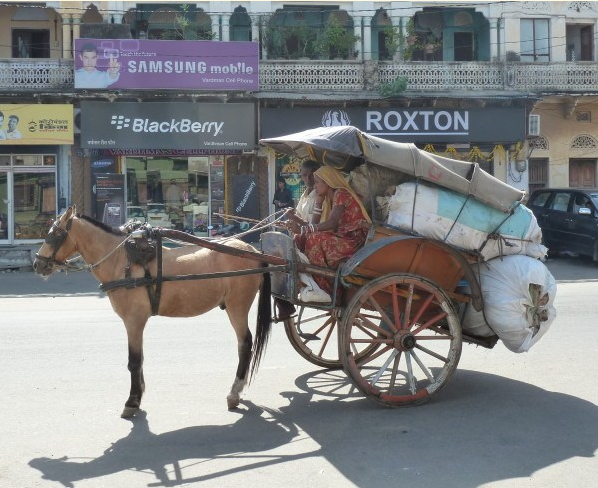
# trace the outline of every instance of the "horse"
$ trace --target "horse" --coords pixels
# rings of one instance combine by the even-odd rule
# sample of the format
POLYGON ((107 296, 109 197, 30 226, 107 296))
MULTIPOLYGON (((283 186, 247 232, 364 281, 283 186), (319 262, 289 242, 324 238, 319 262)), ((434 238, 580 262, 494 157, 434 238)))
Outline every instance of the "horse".
MULTIPOLYGON (((270 274, 257 269, 266 265, 254 258, 235 256, 235 250, 256 251, 253 247, 238 239, 225 241, 226 246, 231 248, 231 254, 189 245, 173 248, 162 248, 162 269, 158 270, 157 259, 150 260, 146 265, 152 277, 198 274, 207 275, 217 272, 231 272, 231 276, 160 283, 159 304, 152 306, 151 291, 148 286, 108 288, 107 294, 113 309, 125 325, 128 341, 128 368, 131 380, 130 393, 121 416, 125 418, 133 417, 139 409, 145 388, 143 369, 143 332, 149 317, 155 314, 168 317, 191 317, 201 315, 219 306, 225 310, 236 334, 238 349, 238 365, 235 378, 227 398, 228 409, 234 409, 239 405, 241 391, 256 372, 270 335, 271 315, 270 274), (248 325, 249 310, 259 290, 259 300, 255 343, 248 325), (253 274, 243 274, 243 270, 253 270, 253 274)), ((57 270, 68 266, 67 260, 78 252, 100 284, 114 283, 128 276, 141 280, 148 277, 143 265, 131 263, 124 245, 129 235, 121 229, 109 227, 85 215, 78 215, 74 204, 55 220, 33 262, 35 272, 46 278, 57 270)))

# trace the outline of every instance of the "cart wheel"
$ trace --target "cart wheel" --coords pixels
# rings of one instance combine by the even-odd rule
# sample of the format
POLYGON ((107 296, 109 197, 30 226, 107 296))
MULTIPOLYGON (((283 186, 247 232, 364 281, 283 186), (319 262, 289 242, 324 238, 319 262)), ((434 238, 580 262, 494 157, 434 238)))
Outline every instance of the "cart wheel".
MULTIPOLYGON (((330 369, 342 369, 342 363, 339 357, 338 329, 342 319, 339 316, 341 310, 320 310, 302 307, 298 316, 285 321, 285 332, 294 349, 305 359, 318 366, 330 369)), ((364 347, 359 357, 378 347, 378 344, 372 344, 371 347, 364 347)))
POLYGON ((333 369, 340 369, 342 365, 338 353, 338 326, 339 322, 336 310, 319 310, 302 307, 300 311, 301 319, 298 323, 299 316, 285 320, 285 332, 294 349, 304 358, 318 366, 333 369))
POLYGON ((430 281, 415 275, 397 274, 379 278, 362 287, 350 303, 343 318, 343 331, 339 346, 341 359, 345 370, 357 388, 368 397, 380 403, 394 407, 424 403, 446 383, 458 364, 462 347, 461 326, 450 300, 440 288, 430 281))

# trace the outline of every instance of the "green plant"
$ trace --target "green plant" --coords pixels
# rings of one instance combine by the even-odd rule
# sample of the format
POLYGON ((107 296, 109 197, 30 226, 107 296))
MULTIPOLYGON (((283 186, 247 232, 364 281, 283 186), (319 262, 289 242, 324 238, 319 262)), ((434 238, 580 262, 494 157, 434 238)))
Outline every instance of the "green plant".
POLYGON ((348 30, 337 17, 331 15, 325 28, 317 40, 315 46, 318 53, 323 59, 330 59, 336 57, 349 58, 354 54, 354 49, 355 43, 359 41, 361 37, 348 30))
POLYGON ((378 92, 384 97, 391 97, 396 96, 403 92, 407 89, 408 83, 408 79, 403 76, 398 76, 394 81, 385 83, 381 83, 378 88, 378 92))
POLYGON ((389 54, 390 58, 393 58, 395 54, 404 55, 405 45, 405 36, 402 30, 401 26, 395 27, 391 25, 385 27, 383 31, 385 38, 385 44, 389 54))

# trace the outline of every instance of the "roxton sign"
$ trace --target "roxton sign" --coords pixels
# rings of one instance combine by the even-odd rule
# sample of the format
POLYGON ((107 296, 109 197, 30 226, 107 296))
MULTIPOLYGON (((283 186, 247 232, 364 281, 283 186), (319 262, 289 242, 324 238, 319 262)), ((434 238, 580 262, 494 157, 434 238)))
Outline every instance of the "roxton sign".
POLYGON ((410 111, 404 110, 398 111, 392 110, 384 112, 368 110, 366 114, 366 132, 375 135, 419 135, 424 132, 428 135, 467 135, 469 131, 469 112, 464 110, 446 111, 420 110, 410 111))
POLYGON ((321 126, 352 125, 369 134, 401 142, 458 143, 506 143, 525 139, 525 109, 516 107, 475 109, 406 109, 390 108, 380 109, 351 107, 339 109, 295 108, 291 109, 280 108, 261 109, 261 138, 276 137, 321 126))

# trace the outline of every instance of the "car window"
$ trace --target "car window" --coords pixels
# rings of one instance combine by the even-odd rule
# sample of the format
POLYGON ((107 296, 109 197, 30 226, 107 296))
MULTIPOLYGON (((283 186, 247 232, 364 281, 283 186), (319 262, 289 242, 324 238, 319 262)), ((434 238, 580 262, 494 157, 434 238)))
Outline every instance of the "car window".
POLYGON ((566 212, 568 209, 569 202, 571 198, 571 194, 569 193, 559 192, 561 193, 556 193, 549 207, 553 210, 566 212))
POLYGON ((576 193, 573 203, 572 211, 574 214, 578 214, 580 208, 588 208, 593 210, 593 206, 589 197, 581 193, 576 193))
POLYGON ((550 195, 550 192, 539 192, 541 193, 534 194, 530 202, 530 205, 541 207, 544 207, 550 195))

